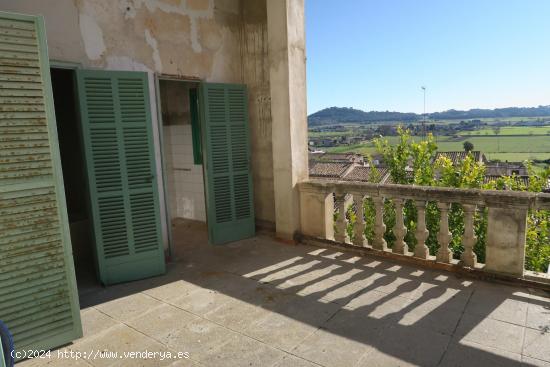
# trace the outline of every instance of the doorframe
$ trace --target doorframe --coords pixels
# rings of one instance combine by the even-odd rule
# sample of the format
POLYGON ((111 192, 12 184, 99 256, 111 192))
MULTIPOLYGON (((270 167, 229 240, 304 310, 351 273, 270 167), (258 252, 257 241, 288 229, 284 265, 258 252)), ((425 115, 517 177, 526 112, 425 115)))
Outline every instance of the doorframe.
POLYGON ((50 62, 50 68, 63 69, 75 70, 80 69, 82 68, 82 64, 78 62, 64 61, 63 60, 51 59, 50 62))
POLYGON ((68 216, 61 162, 61 157, 57 129, 57 123, 53 98, 53 91, 51 79, 51 64, 48 56, 47 37, 44 18, 40 16, 12 15, 15 19, 28 20, 35 22, 37 33, 37 37, 40 60, 40 68, 42 71, 42 79, 44 83, 44 100, 48 133, 50 137, 50 151, 52 162, 53 179, 55 183, 56 198, 58 206, 57 210, 60 221, 60 229, 64 253, 65 271, 69 294, 69 299, 71 306, 71 312, 74 325, 74 329, 49 339, 49 343, 53 348, 66 340, 65 335, 69 334, 73 337, 80 338, 83 334, 82 322, 80 312, 80 304, 76 276, 68 216))
MULTIPOLYGON (((168 246, 169 256, 172 258, 174 254, 172 230, 171 221, 171 217, 168 199, 167 185, 165 165, 164 144, 164 137, 162 113, 162 108, 160 92, 160 80, 169 81, 195 83, 199 84, 203 82, 203 79, 192 77, 181 77, 176 75, 155 73, 155 93, 157 108, 157 126, 159 133, 160 154, 163 189, 164 194, 163 198, 165 210, 164 217, 165 215, 166 230, 168 237, 168 246)), ((204 179, 204 160, 203 162, 203 181, 204 179)))

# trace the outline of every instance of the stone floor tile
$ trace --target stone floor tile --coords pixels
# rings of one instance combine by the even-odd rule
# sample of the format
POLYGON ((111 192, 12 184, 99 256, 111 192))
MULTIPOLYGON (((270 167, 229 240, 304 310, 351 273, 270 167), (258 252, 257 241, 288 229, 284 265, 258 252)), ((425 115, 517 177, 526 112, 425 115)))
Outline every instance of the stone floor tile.
POLYGON ((112 300, 95 306, 98 310, 121 322, 125 322, 137 317, 147 312, 153 308, 162 305, 163 303, 142 293, 138 293, 112 300))
POLYGON ((200 367, 201 365, 197 362, 194 361, 190 359, 183 359, 175 361, 171 364, 170 363, 170 367, 200 367))
POLYGON ((305 260, 300 260, 283 269, 272 272, 255 277, 254 278, 261 282, 268 283, 280 284, 288 279, 295 277, 300 274, 306 273, 314 269, 323 262, 319 260, 303 259, 305 260))
POLYGON ((386 318, 386 319, 398 317, 404 313, 412 302, 411 300, 405 298, 390 294, 379 292, 376 290, 369 290, 358 295, 352 300, 344 306, 344 310, 356 311, 360 311, 360 314, 367 317, 378 319, 386 318))
POLYGON ((308 336, 312 334, 318 328, 316 326, 299 321, 289 316, 285 316, 277 313, 271 313, 254 323, 243 331, 244 333, 269 345, 283 350, 289 352, 297 345, 308 336))
POLYGON ((429 294, 430 290, 426 294, 426 298, 420 298, 409 303, 400 314, 400 318, 398 322, 400 325, 420 327, 426 328, 443 334, 452 335, 455 330, 462 315, 468 299, 459 290, 453 289, 444 289, 440 290, 436 288, 431 288, 438 293, 429 294))
POLYGON ((302 289, 312 284, 323 283, 328 282, 327 279, 331 274, 333 272, 342 267, 336 264, 323 264, 323 265, 309 271, 304 272, 293 276, 292 275, 285 279, 281 282, 275 282, 277 288, 282 289, 286 291, 290 291, 297 292, 302 289))
POLYGON ((523 347, 523 355, 534 358, 550 362, 550 331, 547 332, 529 329, 526 329, 525 335, 525 339, 523 347))
POLYGON ((71 352, 66 348, 60 348, 62 349, 51 351, 50 355, 42 355, 41 357, 33 359, 28 359, 17 363, 16 367, 38 367, 42 366, 55 367, 88 367, 92 365, 81 359, 67 358, 59 357, 63 355, 58 354, 58 350, 61 353, 65 351, 71 352))
POLYGON ((436 366, 439 362, 446 349, 451 337, 422 328, 406 327, 393 325, 389 325, 382 330, 379 336, 371 341, 372 351, 366 354, 359 363, 360 366, 436 366))
POLYGON ((241 275, 244 277, 258 280, 260 279, 268 274, 275 273, 286 269, 303 260, 303 256, 298 256, 286 259, 282 261, 275 262, 264 267, 260 267, 241 275))
POLYGON ((447 351, 444 356, 440 366, 445 367, 473 366, 494 367, 520 367, 522 364, 522 356, 519 354, 509 352, 499 349, 493 348, 467 341, 462 341, 458 343, 453 343, 449 346, 447 351))
POLYGON ((214 349, 226 343, 237 335, 235 332, 204 319, 198 319, 188 324, 177 332, 170 335, 167 339, 166 345, 171 349, 180 352, 188 352, 191 359, 199 362, 207 356, 214 349))
POLYGON ((187 295, 172 300, 171 304, 198 315, 203 315, 219 307, 224 304, 231 302, 233 298, 223 293, 207 288, 202 288, 191 292, 187 295))
POLYGON ((376 289, 378 285, 375 280, 381 279, 383 276, 379 274, 360 273, 359 275, 342 283, 334 283, 327 289, 319 290, 314 296, 322 302, 332 302, 341 305, 345 305, 347 304, 358 295, 371 289, 376 289))
POLYGON ((167 359, 162 360, 159 358, 147 358, 143 359, 138 356, 131 358, 123 353, 163 352, 164 353, 170 351, 167 347, 125 325, 110 328, 104 332, 94 337, 88 338, 68 347, 73 351, 81 353, 86 356, 86 361, 94 366, 133 366, 137 365, 144 366, 167 366, 174 361, 167 359), (105 353, 110 353, 107 357, 105 353), (116 355, 111 354, 116 352, 116 355))
POLYGON ((527 312, 528 303, 513 299, 513 292, 502 291, 502 287, 485 287, 480 289, 476 289, 473 293, 466 307, 465 312, 469 314, 473 314, 523 326, 526 324, 527 312))
POLYGON ((122 324, 120 322, 92 307, 82 310, 81 311, 81 318, 83 330, 83 336, 84 338, 96 335, 105 330, 111 327, 122 324))
POLYGON ((550 362, 548 362, 541 360, 525 356, 522 356, 522 362, 524 366, 546 367, 550 367, 550 362))
POLYGON ((378 340, 378 337, 381 331, 392 323, 392 320, 388 319, 378 319, 368 316, 368 313, 364 313, 360 310, 351 311, 346 309, 342 309, 323 325, 323 329, 328 331, 335 335, 338 335, 363 342, 364 343, 371 344, 378 340))
POLYGON ((327 367, 346 366, 354 366, 366 352, 370 351, 373 348, 369 345, 351 338, 339 335, 324 329, 319 329, 302 341, 292 352, 295 355, 327 367))
POLYGON ((272 367, 318 367, 318 364, 316 364, 310 361, 308 361, 302 358, 289 354, 285 354, 282 359, 281 359, 272 367))
POLYGON ((214 309, 206 313, 203 317, 214 322, 222 325, 233 330, 242 331, 250 326, 259 319, 260 319, 268 315, 270 311, 260 306, 236 299, 229 302, 225 303, 214 309))
POLYGON ((160 286, 144 290, 143 293, 159 300, 164 301, 171 301, 177 298, 187 295, 191 292, 201 288, 201 287, 191 282, 180 279, 160 286))
POLYGON ((176 334, 188 324, 199 319, 199 317, 171 305, 165 304, 154 308, 138 317, 127 322, 127 324, 144 334, 165 344, 167 343, 171 336, 176 334))
POLYGON ((521 353, 524 337, 525 328, 520 326, 476 315, 464 314, 458 326, 453 338, 454 342, 469 341, 489 347, 515 353, 521 353))
POLYGON ((542 331, 546 331, 550 332, 550 298, 544 298, 540 297, 535 299, 530 300, 527 311, 527 315, 526 326, 530 328, 537 329, 542 331))
POLYGON ((229 367, 245 366, 256 367, 271 366, 282 358, 285 353, 279 350, 244 335, 237 335, 226 343, 210 351, 206 357, 200 360, 201 365, 216 367, 220 366, 229 367))

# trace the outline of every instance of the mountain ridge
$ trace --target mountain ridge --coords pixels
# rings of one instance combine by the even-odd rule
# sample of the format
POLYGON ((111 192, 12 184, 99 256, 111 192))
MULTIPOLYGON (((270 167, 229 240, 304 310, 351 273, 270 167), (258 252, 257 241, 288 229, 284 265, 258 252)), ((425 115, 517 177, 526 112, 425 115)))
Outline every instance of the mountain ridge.
MULTIPOLYGON (((362 110, 349 107, 329 107, 314 113, 308 116, 308 125, 315 126, 339 123, 361 123, 366 124, 376 122, 410 122, 417 121, 422 119, 422 114, 391 111, 372 111, 366 112, 362 110)), ((427 114, 429 119, 443 120, 446 119, 469 119, 492 118, 527 117, 537 117, 550 116, 550 105, 545 106, 541 106, 535 107, 510 107, 491 109, 481 109, 459 110, 452 109, 440 112, 436 112, 427 114)))

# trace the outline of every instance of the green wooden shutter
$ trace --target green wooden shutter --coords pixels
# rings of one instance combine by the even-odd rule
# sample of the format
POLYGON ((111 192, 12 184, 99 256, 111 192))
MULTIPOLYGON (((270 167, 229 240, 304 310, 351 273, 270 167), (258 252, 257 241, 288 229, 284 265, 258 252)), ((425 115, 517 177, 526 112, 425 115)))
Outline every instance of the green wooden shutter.
POLYGON ((56 129, 44 27, 42 18, 4 13, 0 12, 0 317, 12 332, 17 350, 36 350, 52 348, 70 342, 82 335, 77 292, 56 129))
POLYGON ((214 244, 226 243, 253 236, 255 232, 255 227, 252 184, 252 176, 250 170, 250 156, 247 97, 246 87, 242 85, 201 83, 200 96, 201 121, 203 136, 203 152, 205 156, 205 176, 206 198, 209 238, 210 242, 214 244))
POLYGON ((160 213, 152 137, 149 93, 146 73, 91 70, 77 70, 77 78, 85 155, 96 251, 96 256, 100 278, 104 285, 140 279, 164 273, 165 269, 164 255, 160 223, 160 213))

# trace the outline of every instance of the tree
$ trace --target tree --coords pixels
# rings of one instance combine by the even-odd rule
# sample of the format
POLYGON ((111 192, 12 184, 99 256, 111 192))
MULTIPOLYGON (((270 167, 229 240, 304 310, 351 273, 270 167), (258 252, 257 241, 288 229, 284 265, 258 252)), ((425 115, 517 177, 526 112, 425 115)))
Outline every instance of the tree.
POLYGON ((465 152, 469 152, 473 151, 474 147, 473 143, 469 142, 470 141, 465 141, 463 144, 464 150, 465 152))

